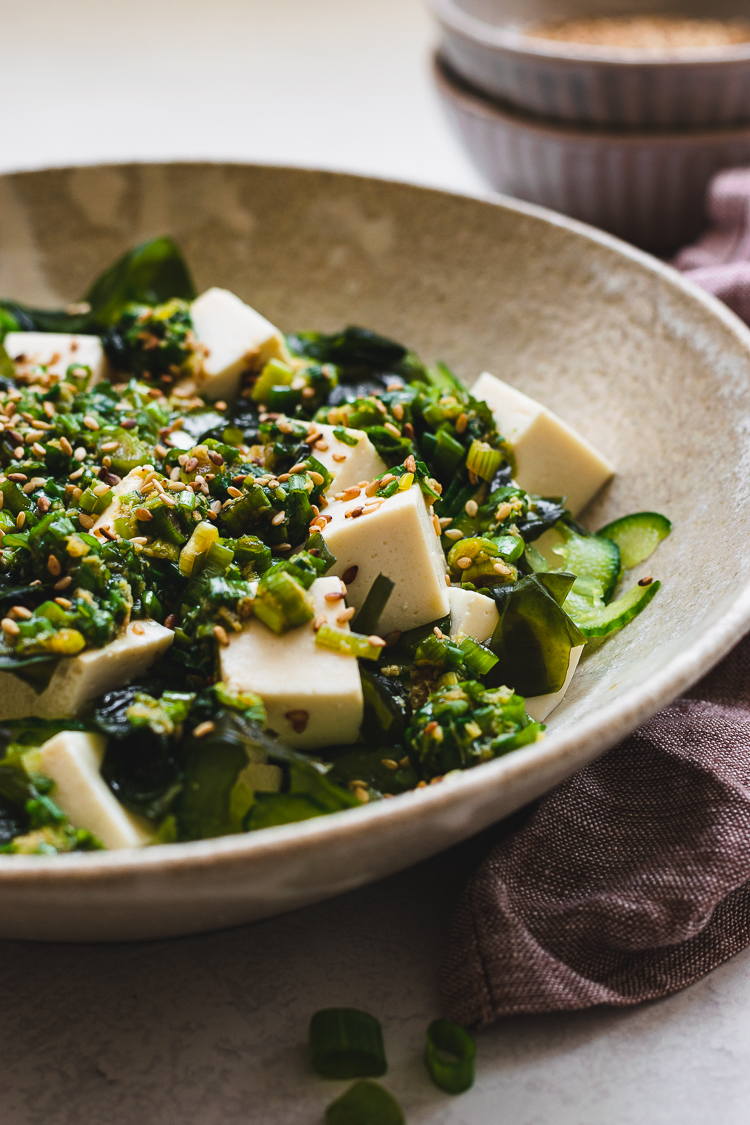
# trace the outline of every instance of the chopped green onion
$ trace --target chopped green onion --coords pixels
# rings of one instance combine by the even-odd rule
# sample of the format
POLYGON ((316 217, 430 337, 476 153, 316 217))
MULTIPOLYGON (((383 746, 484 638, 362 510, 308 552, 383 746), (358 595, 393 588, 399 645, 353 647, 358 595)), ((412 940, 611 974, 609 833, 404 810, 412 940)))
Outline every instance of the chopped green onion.
POLYGON ((352 625, 359 632, 369 636, 376 632, 380 619, 395 587, 395 583, 386 576, 380 573, 373 582, 367 594, 364 602, 352 625))
POLYGON ((351 447, 357 446, 359 438, 353 434, 350 430, 343 427, 335 427, 332 434, 341 442, 351 447))
POLYGON ((361 1081, 352 1085, 346 1092, 327 1107, 325 1117, 326 1125, 405 1125, 405 1120, 402 1110, 392 1095, 379 1084, 369 1081, 361 1081))
POLYGON ((316 633, 315 643, 342 654, 372 660, 378 660, 382 650, 381 646, 373 645, 367 636, 324 624, 316 633))
POLYGON ((467 456, 466 464, 468 469, 484 480, 491 481, 495 473, 503 461, 503 452, 493 448, 488 444, 475 439, 472 443, 467 456))
POLYGON ((192 573, 198 557, 208 550, 210 546, 218 541, 219 533, 216 526, 207 521, 202 521, 196 525, 189 540, 181 550, 179 558, 179 572, 184 577, 189 577, 192 573))
POLYGON ((429 1024, 426 1035, 425 1063, 429 1074, 436 1086, 447 1093, 458 1094, 466 1091, 473 1085, 475 1077, 476 1043, 474 1039, 463 1027, 449 1020, 437 1019, 429 1024))
POLYGON ((309 1027, 309 1044, 313 1068, 325 1078, 338 1079, 381 1076, 386 1073, 387 1066, 381 1026, 378 1020, 367 1012, 351 1008, 331 1008, 318 1011, 313 1015, 309 1027))
POLYGON ((281 635, 292 628, 300 626, 313 619, 312 598, 298 581, 289 573, 279 567, 274 567, 263 575, 259 583, 253 607, 254 614, 275 633, 281 635))
POLYGON ((488 648, 467 635, 460 643, 460 647, 464 655, 464 665, 475 675, 486 675, 498 661, 498 657, 488 648))
POLYGON ((293 370, 285 363, 277 359, 271 359, 266 364, 256 382, 252 392, 252 399, 256 402, 263 403, 267 401, 267 397, 272 388, 291 384, 293 380, 293 370))

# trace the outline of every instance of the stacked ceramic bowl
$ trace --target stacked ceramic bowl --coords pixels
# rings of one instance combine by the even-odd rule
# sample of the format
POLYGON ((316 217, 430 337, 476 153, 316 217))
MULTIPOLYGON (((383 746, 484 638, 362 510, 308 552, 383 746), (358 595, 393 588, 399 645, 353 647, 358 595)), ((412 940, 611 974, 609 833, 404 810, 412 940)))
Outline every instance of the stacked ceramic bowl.
POLYGON ((624 22, 621 5, 605 0, 428 0, 443 32, 435 67, 436 83, 452 124, 472 160, 494 188, 595 224, 649 250, 666 254, 694 238, 705 225, 704 192, 713 172, 728 166, 750 164, 750 24, 741 24, 742 8, 730 0, 690 0, 690 6, 670 14, 670 0, 637 0, 636 29, 612 44, 624 22), (664 46, 664 29, 677 28, 675 40, 664 46), (632 46, 638 28, 647 41, 632 46), (647 39, 650 27, 656 30, 656 45, 647 39))

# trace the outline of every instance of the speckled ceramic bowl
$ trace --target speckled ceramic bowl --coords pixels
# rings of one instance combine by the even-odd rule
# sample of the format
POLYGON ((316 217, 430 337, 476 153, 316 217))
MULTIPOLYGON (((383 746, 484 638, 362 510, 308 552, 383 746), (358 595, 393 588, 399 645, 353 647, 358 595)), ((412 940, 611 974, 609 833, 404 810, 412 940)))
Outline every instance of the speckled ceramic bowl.
POLYGON ((427 358, 441 357, 469 382, 486 367, 542 400, 572 422, 617 464, 618 475, 585 516, 593 527, 632 509, 657 509, 671 516, 676 529, 647 566, 664 584, 645 614, 583 661, 565 703, 553 716, 546 739, 445 783, 360 809, 252 834, 131 851, 46 857, 0 856, 0 936, 49 940, 125 940, 181 934, 233 925, 328 897, 386 875, 467 837, 541 793, 612 745, 709 669, 750 626, 750 333, 731 313, 668 268, 605 235, 540 209, 510 201, 484 201, 368 179, 300 170, 221 165, 155 165, 68 169, 0 177, 0 292, 40 305, 75 299, 98 270, 138 239, 170 231, 184 247, 199 286, 226 285, 286 329, 364 324, 409 343, 427 358))
POLYGON ((442 30, 442 52, 456 72, 480 89, 529 112, 574 123, 647 128, 731 124, 750 120, 750 42, 688 54, 645 55, 638 51, 614 51, 567 42, 546 40, 522 34, 524 28, 544 21, 627 13, 688 15, 716 19, 747 18, 747 7, 735 0, 691 0, 638 0, 638 4, 623 5, 620 0, 427 0, 442 30))
POLYGON ((647 131, 604 130, 545 121, 510 108, 474 91, 437 59, 434 70, 436 84, 451 125, 476 167, 494 188, 586 221, 664 257, 693 240, 706 226, 704 203, 707 185, 719 169, 750 164, 750 125, 703 130, 647 131))

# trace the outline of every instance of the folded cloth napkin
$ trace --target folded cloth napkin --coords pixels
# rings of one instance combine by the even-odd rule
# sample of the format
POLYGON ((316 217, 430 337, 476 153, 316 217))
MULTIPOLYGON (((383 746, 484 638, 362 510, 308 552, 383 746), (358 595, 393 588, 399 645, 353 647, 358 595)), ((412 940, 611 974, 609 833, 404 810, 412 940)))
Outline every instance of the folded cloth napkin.
MULTIPOLYGON (((623 1006, 667 995, 695 981, 750 943, 750 634, 721 664, 684 696, 667 707, 616 748, 557 787, 539 802, 521 828, 496 846, 472 878, 457 910, 442 976, 443 1005, 447 1016, 467 1026, 485 1026, 502 1015, 584 1008, 600 1004, 623 1006)), ((680 252, 675 264, 750 322, 750 168, 717 174, 709 191, 709 211, 714 227, 695 245, 680 252)))

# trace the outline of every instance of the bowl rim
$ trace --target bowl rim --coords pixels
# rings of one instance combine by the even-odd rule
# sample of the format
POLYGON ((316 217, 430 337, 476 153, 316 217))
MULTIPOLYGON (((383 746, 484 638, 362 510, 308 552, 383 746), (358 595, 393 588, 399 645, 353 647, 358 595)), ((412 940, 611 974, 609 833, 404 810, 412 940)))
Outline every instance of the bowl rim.
POLYGON ((461 103, 470 112, 548 137, 565 138, 591 144, 602 142, 625 147, 631 146, 660 148, 672 144, 679 146, 694 144, 702 147, 750 139, 750 123, 690 126, 681 127, 613 126, 583 123, 543 116, 510 104, 495 96, 479 89, 468 80, 457 73, 438 48, 433 53, 432 62, 434 79, 441 91, 453 100, 461 103))
POLYGON ((509 25, 493 25, 463 9, 455 0, 426 0, 432 13, 445 30, 458 35, 481 47, 531 60, 536 59, 557 63, 562 66, 588 64, 592 67, 657 68, 681 69, 686 67, 713 68, 723 65, 750 63, 750 42, 702 50, 700 54, 672 52, 661 54, 625 48, 608 50, 602 47, 532 37, 509 25))
MULTIPOLYGON (((324 841, 351 845, 371 832, 371 823, 385 819, 396 829, 404 824, 416 830, 420 821, 430 821, 440 810, 459 812, 465 796, 534 774, 545 763, 561 763, 573 756, 580 769, 580 744, 589 744, 588 760, 595 759, 678 696, 714 667, 750 629, 750 577, 727 602, 714 623, 646 682, 628 689, 620 698, 560 732, 552 730, 544 740, 465 772, 448 782, 409 792, 389 800, 288 825, 206 840, 154 845, 144 848, 45 856, 0 854, 0 888, 59 888, 62 884, 93 885, 116 882, 130 886, 134 877, 175 872, 185 876, 218 866, 239 866, 247 871, 255 864, 264 865, 275 856, 304 853, 324 841)), ((349 180, 406 188, 415 193, 469 201, 532 217, 616 252, 662 279, 668 286, 688 296, 725 327, 750 358, 750 329, 723 303, 665 263, 610 234, 539 205, 492 192, 454 192, 391 178, 364 175, 307 166, 235 161, 174 161, 117 162, 56 166, 3 174, 12 180, 49 171, 56 173, 84 168, 183 167, 257 168, 282 172, 323 174, 343 182, 349 180)))

